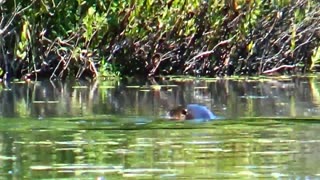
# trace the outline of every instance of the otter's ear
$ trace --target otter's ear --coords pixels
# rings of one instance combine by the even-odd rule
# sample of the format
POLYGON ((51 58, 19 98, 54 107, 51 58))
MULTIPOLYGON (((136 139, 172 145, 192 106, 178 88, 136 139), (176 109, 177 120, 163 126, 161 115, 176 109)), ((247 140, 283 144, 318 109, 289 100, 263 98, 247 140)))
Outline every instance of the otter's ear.
POLYGON ((188 112, 187 109, 183 109, 181 113, 184 115, 187 115, 188 112))

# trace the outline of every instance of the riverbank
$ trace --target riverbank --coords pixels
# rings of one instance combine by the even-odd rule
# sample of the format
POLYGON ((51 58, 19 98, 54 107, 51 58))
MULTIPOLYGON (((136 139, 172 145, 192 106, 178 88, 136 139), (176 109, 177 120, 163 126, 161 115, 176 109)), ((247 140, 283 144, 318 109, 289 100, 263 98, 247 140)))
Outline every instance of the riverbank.
POLYGON ((0 50, 0 79, 64 79, 68 77, 93 79, 99 76, 132 76, 183 75, 206 76, 212 77, 230 75, 292 74, 310 72, 320 62, 320 17, 320 4, 317 0, 295 1, 276 1, 268 2, 260 0, 256 1, 247 0, 219 1, 205 2, 193 0, 188 2, 176 0, 166 2, 149 0, 145 1, 120 1, 109 3, 105 3, 93 1, 59 2, 32 1, 22 0, 19 5, 5 0, 1 6, 0 38, 2 42, 0 50))

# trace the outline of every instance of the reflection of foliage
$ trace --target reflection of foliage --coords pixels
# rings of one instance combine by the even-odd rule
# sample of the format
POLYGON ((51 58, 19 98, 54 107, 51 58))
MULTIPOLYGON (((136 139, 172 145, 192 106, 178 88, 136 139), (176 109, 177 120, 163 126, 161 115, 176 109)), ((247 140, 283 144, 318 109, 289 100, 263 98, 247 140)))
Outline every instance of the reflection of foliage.
POLYGON ((320 105, 320 84, 318 82, 317 78, 311 78, 310 81, 310 94, 312 95, 312 99, 314 104, 320 105))
POLYGON ((12 76, 19 78, 27 74, 26 78, 32 78, 37 75, 55 78, 62 78, 66 76, 87 77, 97 77, 100 72, 104 74, 141 75, 174 74, 210 75, 239 74, 264 74, 293 70, 305 72, 317 64, 317 57, 319 37, 319 22, 318 13, 320 9, 320 4, 317 0, 299 1, 289 0, 285 1, 243 0, 217 1, 202 2, 195 0, 188 2, 180 0, 162 1, 145 0, 131 1, 85 1, 81 0, 73 1, 32 1, 22 0, 17 3, 13 1, 3 1, 0 8, 1 12, 0 39, 6 43, 1 43, 0 66, 5 72, 11 72, 10 67, 13 71, 12 76))
POLYGON ((313 54, 311 58, 311 64, 310 69, 312 69, 315 65, 316 64, 320 64, 320 46, 318 46, 318 47, 314 49, 313 54))
POLYGON ((77 82, 70 82, 66 83, 58 82, 48 82, 44 81, 40 83, 30 84, 15 83, 10 85, 10 90, 0 88, 0 116, 8 117, 12 116, 25 117, 32 116, 40 119, 54 116, 94 116, 114 114, 127 116, 150 117, 156 118, 163 117, 168 110, 177 106, 192 103, 198 103, 206 105, 218 115, 233 118, 244 117, 271 116, 319 116, 320 112, 314 109, 320 102, 320 97, 316 78, 296 78, 279 80, 269 79, 252 79, 248 81, 237 79, 226 79, 216 80, 212 82, 188 80, 184 80, 184 82, 162 80, 157 83, 153 81, 138 80, 133 78, 128 79, 126 83, 117 81, 104 81, 91 83, 77 82))

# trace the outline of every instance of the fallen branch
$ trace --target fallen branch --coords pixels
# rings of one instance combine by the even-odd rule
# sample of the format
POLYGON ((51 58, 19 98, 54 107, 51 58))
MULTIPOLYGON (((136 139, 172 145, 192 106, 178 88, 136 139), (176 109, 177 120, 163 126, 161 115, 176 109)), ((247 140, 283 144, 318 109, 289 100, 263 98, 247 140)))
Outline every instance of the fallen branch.
POLYGON ((263 72, 261 73, 263 74, 270 74, 278 71, 282 69, 292 69, 296 67, 296 65, 282 65, 280 66, 275 68, 269 69, 271 70, 267 70, 263 72))

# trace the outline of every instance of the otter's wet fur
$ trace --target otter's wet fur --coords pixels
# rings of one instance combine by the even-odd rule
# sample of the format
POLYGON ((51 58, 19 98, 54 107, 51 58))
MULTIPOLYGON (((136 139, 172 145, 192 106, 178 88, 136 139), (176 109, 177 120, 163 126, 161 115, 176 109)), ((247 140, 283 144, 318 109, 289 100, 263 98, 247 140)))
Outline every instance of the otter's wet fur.
POLYGON ((205 119, 209 120, 212 119, 216 119, 217 116, 215 115, 205 106, 197 104, 190 104, 186 106, 179 106, 173 109, 168 112, 168 117, 169 115, 170 119, 177 120, 184 120, 201 119, 205 119))

